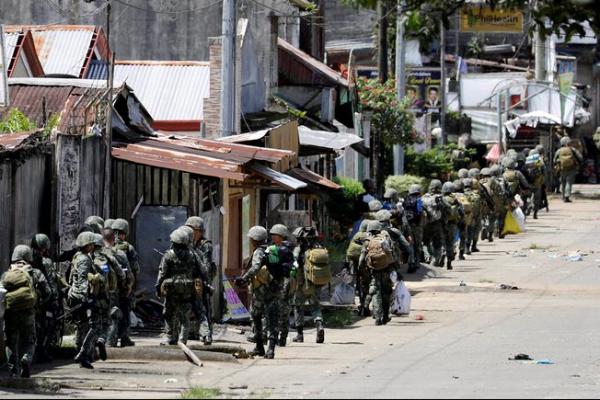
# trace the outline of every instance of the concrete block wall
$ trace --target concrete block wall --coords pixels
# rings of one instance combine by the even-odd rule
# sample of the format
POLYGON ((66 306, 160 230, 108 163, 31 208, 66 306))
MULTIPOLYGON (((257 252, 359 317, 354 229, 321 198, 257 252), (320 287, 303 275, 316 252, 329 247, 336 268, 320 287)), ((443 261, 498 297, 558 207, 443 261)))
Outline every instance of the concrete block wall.
POLYGON ((215 138, 220 136, 220 130, 221 122, 220 118, 221 86, 221 57, 222 39, 219 37, 209 38, 209 54, 210 76, 210 97, 204 100, 204 123, 206 127, 206 138, 215 138))

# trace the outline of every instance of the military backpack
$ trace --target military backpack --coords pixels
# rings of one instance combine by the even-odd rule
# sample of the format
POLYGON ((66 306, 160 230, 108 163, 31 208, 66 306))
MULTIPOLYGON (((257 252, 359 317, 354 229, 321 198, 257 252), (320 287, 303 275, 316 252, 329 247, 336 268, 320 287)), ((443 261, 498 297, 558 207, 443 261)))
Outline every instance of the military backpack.
POLYGON ((558 154, 559 158, 558 163, 561 171, 572 171, 577 169, 577 163, 574 152, 571 148, 567 147, 562 147, 564 148, 559 149, 558 154))
POLYGON ((471 200, 466 194, 462 193, 458 193, 456 196, 458 200, 462 206, 464 210, 465 218, 465 222, 468 226, 469 225, 473 222, 474 216, 474 205, 471 201, 471 200))
POLYGON ((386 268, 394 262, 393 251, 391 245, 387 236, 381 234, 377 234, 370 239, 367 245, 367 250, 366 261, 368 267, 374 270, 382 270, 386 268))
POLYGON ((346 253, 347 260, 355 260, 355 261, 359 259, 362 252, 363 242, 369 235, 365 232, 357 232, 351 240, 346 253))
POLYGON ((305 275, 305 279, 317 286, 322 286, 330 283, 332 275, 329 260, 329 253, 327 249, 323 248, 314 248, 306 251, 305 256, 305 266, 304 271, 305 275))
POLYGON ((33 280, 29 273, 24 268, 25 264, 12 264, 10 270, 5 273, 2 281, 4 286, 7 291, 6 298, 6 307, 7 311, 15 312, 35 309, 37 298, 33 280))
POLYGON ((516 170, 507 170, 504 174, 503 176, 507 184, 510 196, 513 197, 517 194, 519 187, 519 178, 516 170))

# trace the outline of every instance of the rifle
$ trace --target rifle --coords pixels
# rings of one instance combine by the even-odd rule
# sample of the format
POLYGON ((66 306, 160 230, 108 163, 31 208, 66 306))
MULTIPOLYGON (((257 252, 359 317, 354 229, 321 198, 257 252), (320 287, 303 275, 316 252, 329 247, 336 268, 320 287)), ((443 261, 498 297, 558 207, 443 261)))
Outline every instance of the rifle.
POLYGON ((84 306, 88 304, 86 303, 81 303, 74 307, 73 307, 68 310, 64 312, 64 314, 56 318, 57 321, 67 317, 67 316, 71 315, 76 311, 83 307, 84 306))

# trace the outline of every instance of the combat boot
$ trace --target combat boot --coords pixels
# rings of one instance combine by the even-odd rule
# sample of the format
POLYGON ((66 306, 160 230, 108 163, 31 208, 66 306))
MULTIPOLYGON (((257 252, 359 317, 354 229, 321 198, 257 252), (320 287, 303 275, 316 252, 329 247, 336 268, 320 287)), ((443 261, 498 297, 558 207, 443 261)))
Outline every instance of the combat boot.
POLYGON ((128 337, 123 337, 125 338, 121 338, 121 343, 120 343, 122 348, 125 347, 131 347, 135 346, 135 342, 134 342, 128 337))
POLYGON ((107 355, 105 343, 102 341, 98 341, 97 343, 98 353, 100 360, 105 361, 107 360, 107 355))
POLYGON ((281 332, 283 333, 280 333, 280 336, 278 341, 278 345, 281 347, 285 347, 287 342, 287 335, 289 334, 281 332))
POLYGON ((452 261, 450 258, 448 258, 447 263, 447 270, 453 270, 452 261))
POLYGON ((301 327, 297 328, 297 334, 295 338, 293 338, 293 342, 299 343, 303 343, 304 342, 303 333, 303 329, 304 328, 301 327))
POLYGON ((74 360, 78 362, 79 363, 81 368, 92 369, 94 369, 90 362, 85 355, 81 352, 80 352, 75 356, 74 360))
POLYGON ((461 250, 459 253, 459 260, 466 260, 465 256, 464 255, 464 251, 461 250))
POLYGON ((475 246, 477 245, 473 244, 471 250, 472 253, 476 253, 481 251, 475 246))
POLYGON ((316 338, 316 343, 322 344, 323 343, 324 343, 325 336, 325 332, 323 326, 323 324, 322 320, 318 319, 320 320, 316 320, 316 331, 317 329, 316 338))
POLYGON ((207 345, 212 345, 212 334, 207 334, 203 339, 203 344, 209 346, 207 345))
POLYGON ((538 218, 538 211, 536 211, 538 210, 534 211, 533 219, 537 220, 538 218))
POLYGON ((407 273, 411 274, 417 272, 419 268, 419 264, 417 263, 413 263, 415 264, 410 265, 407 271, 407 273))
POLYGON ((29 362, 27 362, 27 360, 22 359, 24 360, 21 360, 21 375, 20 373, 21 378, 29 378, 30 376, 30 367, 29 362))
POLYGON ((251 351, 251 355, 256 356, 265 356, 265 351, 263 343, 261 339, 258 339, 256 343, 255 348, 251 351))
POLYGON ((274 359, 275 352, 276 342, 275 340, 269 340, 268 350, 267 351, 265 355, 264 354, 265 359, 274 359))

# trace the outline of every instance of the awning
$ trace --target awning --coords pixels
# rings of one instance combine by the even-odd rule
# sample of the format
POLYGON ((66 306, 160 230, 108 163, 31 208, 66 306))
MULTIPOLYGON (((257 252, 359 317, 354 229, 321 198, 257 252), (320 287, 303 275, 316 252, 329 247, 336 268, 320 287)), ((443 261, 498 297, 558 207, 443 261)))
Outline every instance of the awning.
POLYGON ((536 128, 539 123, 546 124, 558 125, 562 125, 562 120, 558 117, 552 114, 550 114, 544 111, 534 111, 519 116, 506 122, 504 124, 509 133, 511 138, 516 138, 518 128, 522 125, 525 125, 531 127, 536 128))
POLYGON ((255 163, 248 166, 248 168, 263 178, 271 181, 282 187, 287 190, 294 191, 308 187, 307 183, 304 182, 284 173, 279 172, 261 164, 255 163))
POLYGON ((343 188, 334 182, 316 173, 306 169, 302 168, 294 168, 289 171, 290 175, 301 180, 310 184, 317 185, 323 188, 333 190, 338 190, 343 188))
POLYGON ((354 144, 362 142, 363 138, 353 134, 339 133, 320 130, 314 130, 304 126, 299 126, 298 129, 300 145, 332 150, 341 150, 354 144))

